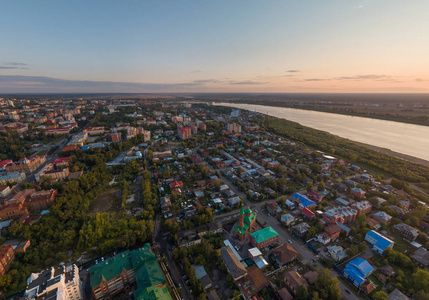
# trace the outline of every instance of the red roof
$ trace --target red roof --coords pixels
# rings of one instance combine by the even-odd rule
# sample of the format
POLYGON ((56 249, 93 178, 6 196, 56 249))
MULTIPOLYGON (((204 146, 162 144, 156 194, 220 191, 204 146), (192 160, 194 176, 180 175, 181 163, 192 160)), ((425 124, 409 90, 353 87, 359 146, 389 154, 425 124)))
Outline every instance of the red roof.
POLYGON ((176 181, 178 182, 174 182, 170 183, 170 189, 176 188, 179 187, 183 187, 183 182, 181 181, 176 181))
POLYGON ((315 214, 307 208, 305 208, 302 210, 302 214, 309 218, 312 218, 315 214))
POLYGON ((52 162, 54 165, 59 164, 66 163, 70 161, 72 159, 69 157, 61 157, 63 158, 58 158, 56 159, 52 162))
POLYGON ((73 145, 69 145, 71 146, 67 146, 62 149, 62 151, 68 151, 77 150, 77 147, 73 145))
POLYGON ((8 164, 14 161, 10 160, 9 158, 8 160, 4 160, 0 162, 0 168, 3 167, 8 164))

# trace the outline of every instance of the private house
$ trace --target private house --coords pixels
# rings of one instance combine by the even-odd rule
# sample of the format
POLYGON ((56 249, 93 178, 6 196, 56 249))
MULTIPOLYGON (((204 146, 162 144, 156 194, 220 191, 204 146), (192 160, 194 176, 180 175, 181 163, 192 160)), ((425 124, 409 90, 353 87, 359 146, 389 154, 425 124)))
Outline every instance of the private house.
POLYGON ((270 256, 277 264, 281 266, 286 264, 290 264, 298 258, 299 254, 297 250, 294 247, 287 243, 284 244, 272 250, 270 256))
POLYGON ((310 227, 307 223, 303 222, 293 227, 293 231, 294 235, 295 235, 302 238, 306 236, 310 228, 310 227))
POLYGON ((224 262, 228 272, 230 273, 235 281, 240 279, 246 276, 247 275, 247 271, 246 270, 242 264, 229 246, 226 246, 221 248, 221 256, 224 262))
POLYGON ((352 195, 358 199, 363 199, 365 196, 366 192, 359 188, 352 188, 350 192, 351 192, 352 195))
POLYGON ((335 245, 333 246, 327 246, 328 252, 333 259, 338 262, 339 261, 347 257, 347 255, 343 248, 340 246, 335 245))
POLYGON ((302 285, 306 288, 310 287, 309 286, 309 285, 305 278, 295 271, 292 270, 285 273, 284 277, 284 281, 287 287, 292 293, 292 294, 296 296, 297 292, 299 286, 302 285))
POLYGON ((285 214, 281 216, 281 222, 288 226, 295 221, 295 217, 291 216, 293 215, 287 214, 285 214))
POLYGON ((378 212, 372 215, 372 217, 373 219, 378 221, 379 222, 383 222, 388 224, 391 221, 392 217, 388 214, 382 211, 378 211, 378 212))
POLYGON ((344 206, 340 207, 336 207, 324 212, 323 217, 323 219, 326 223, 331 224, 335 224, 338 222, 343 224, 346 223, 352 222, 356 218, 358 214, 357 210, 347 206, 344 206))
POLYGON ((298 204, 299 209, 301 210, 305 208, 311 209, 315 208, 316 204, 316 203, 309 199, 305 196, 298 193, 296 193, 292 196, 298 204))
POLYGON ((273 245, 278 243, 279 234, 271 227, 267 227, 265 228, 250 234, 250 243, 253 247, 257 247, 259 249, 273 245))
POLYGON ((411 255, 410 254, 410 258, 417 263, 420 267, 427 268, 428 268, 429 264, 429 252, 424 248, 422 247, 418 249, 411 255))
POLYGON ((320 194, 312 190, 311 190, 307 192, 307 196, 308 198, 316 203, 320 203, 323 199, 323 196, 320 194))
POLYGON ((367 277, 372 274, 374 270, 372 266, 366 260, 359 257, 356 257, 356 258, 352 260, 346 265, 344 270, 343 271, 343 276, 349 280, 354 286, 358 288, 365 282, 367 277))
POLYGON ((332 224, 325 228, 325 232, 327 232, 332 241, 333 240, 338 239, 341 233, 341 229, 338 225, 332 224))
POLYGON ((393 241, 373 230, 369 230, 371 231, 368 231, 365 237, 365 241, 369 243, 369 244, 374 247, 371 249, 381 255, 383 254, 385 250, 389 247, 393 247, 394 243, 393 241))
POLYGON ((350 206, 357 211, 357 215, 364 214, 365 214, 371 211, 372 206, 369 201, 359 201, 361 202, 356 202, 350 206))
POLYGON ((267 204, 267 209, 270 214, 274 216, 275 215, 278 213, 281 213, 282 210, 281 209, 277 203, 275 202, 271 202, 267 204))
POLYGON ((247 272, 247 276, 244 281, 243 288, 243 293, 247 299, 249 299, 256 295, 257 293, 270 284, 269 282, 262 271, 255 265, 253 265, 248 268, 247 272))
POLYGON ((393 231, 398 234, 405 238, 407 240, 412 242, 413 241, 418 237, 418 230, 404 223, 400 223, 393 226, 393 231))

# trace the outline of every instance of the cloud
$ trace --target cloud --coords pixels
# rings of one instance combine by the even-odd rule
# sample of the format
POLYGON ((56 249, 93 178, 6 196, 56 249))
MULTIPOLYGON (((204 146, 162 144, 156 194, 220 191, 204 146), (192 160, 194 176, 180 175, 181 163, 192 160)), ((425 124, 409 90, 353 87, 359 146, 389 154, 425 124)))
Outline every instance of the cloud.
POLYGON ((285 71, 289 73, 293 73, 302 72, 300 70, 290 69, 292 70, 290 70, 285 71))
POLYGON ((0 66, 0 69, 30 69, 26 67, 21 67, 9 66, 0 66))
POLYGON ((200 73, 203 71, 199 70, 193 70, 195 71, 190 71, 190 73, 200 73))
POLYGON ((308 79, 304 79, 304 81, 327 81, 332 79, 327 79, 315 78, 312 78, 308 79))
POLYGON ((274 75, 272 76, 258 76, 255 78, 262 79, 266 79, 281 78, 286 78, 295 77, 295 75, 274 75))
POLYGON ((1 64, 5 65, 16 66, 26 66, 29 64, 18 62, 4 62, 1 64))
POLYGON ((29 69, 27 64, 18 62, 2 62, 0 65, 0 70, 3 69, 29 69))
POLYGON ((343 80, 348 81, 346 80, 354 81, 371 80, 375 81, 396 82, 401 82, 394 77, 389 75, 378 75, 368 74, 370 75, 365 75, 345 76, 329 78, 316 78, 304 79, 304 81, 326 81, 339 80, 343 80))
POLYGON ((229 82, 229 84, 238 85, 256 85, 265 84, 268 82, 263 82, 247 80, 248 81, 233 81, 229 82))
POLYGON ((213 83, 221 83, 224 81, 213 79, 205 79, 201 80, 195 80, 192 82, 198 84, 213 83))
POLYGON ((146 83, 124 82, 97 81, 79 80, 70 80, 39 76, 5 75, 0 75, 0 92, 6 92, 10 93, 15 92, 25 93, 38 92, 136 92, 159 91, 173 91, 205 86, 203 82, 168 83, 146 83))
POLYGON ((415 78, 415 81, 418 82, 422 82, 429 81, 429 80, 420 78, 415 78))

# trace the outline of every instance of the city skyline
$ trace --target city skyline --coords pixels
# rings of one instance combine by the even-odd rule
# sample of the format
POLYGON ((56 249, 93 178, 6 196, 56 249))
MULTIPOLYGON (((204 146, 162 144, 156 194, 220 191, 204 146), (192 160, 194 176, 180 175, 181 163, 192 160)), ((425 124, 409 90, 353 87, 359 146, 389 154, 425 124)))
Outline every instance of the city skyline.
POLYGON ((429 8, 429 2, 420 0, 410 2, 379 0, 362 0, 357 1, 308 1, 304 2, 284 1, 218 1, 212 2, 188 1, 179 3, 171 1, 157 2, 129 1, 125 2, 97 1, 91 3, 34 1, 9 2, 1 5, 4 16, 0 21, 2 44, 0 51, 0 93, 69 92, 128 92, 133 93, 156 92, 229 92, 376 93, 428 93, 429 69, 429 39, 424 30, 429 24, 426 14, 429 8))

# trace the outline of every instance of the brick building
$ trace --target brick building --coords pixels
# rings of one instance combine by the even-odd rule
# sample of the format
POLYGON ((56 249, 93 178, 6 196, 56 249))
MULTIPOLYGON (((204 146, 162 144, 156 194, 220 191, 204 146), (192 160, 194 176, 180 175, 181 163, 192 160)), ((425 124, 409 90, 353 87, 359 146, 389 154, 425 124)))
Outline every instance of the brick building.
POLYGON ((15 252, 12 245, 4 245, 0 246, 0 276, 2 276, 6 274, 9 269, 11 264, 15 257, 15 252))
POLYGON ((260 249, 268 246, 277 244, 278 242, 279 234, 271 227, 267 227, 265 228, 250 234, 251 239, 250 240, 251 245, 260 249))

